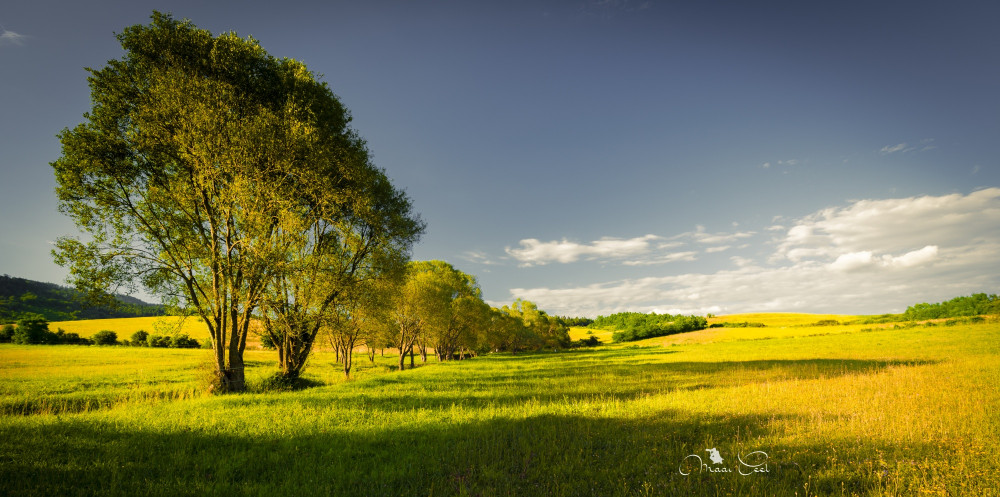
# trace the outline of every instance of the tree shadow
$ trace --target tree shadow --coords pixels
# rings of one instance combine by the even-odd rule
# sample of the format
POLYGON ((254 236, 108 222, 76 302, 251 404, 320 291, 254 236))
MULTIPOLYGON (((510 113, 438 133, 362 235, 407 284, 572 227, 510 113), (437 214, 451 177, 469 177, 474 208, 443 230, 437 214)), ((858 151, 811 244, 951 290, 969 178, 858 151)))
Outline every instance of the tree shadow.
MULTIPOLYGON (((892 367, 909 367, 934 363, 929 361, 833 359, 765 360, 705 362, 659 362, 653 361, 604 362, 599 355, 592 360, 580 359, 553 361, 551 357, 534 360, 527 358, 515 368, 496 368, 485 362, 454 365, 434 371, 433 375, 390 374, 367 379, 353 385, 354 389, 338 392, 346 404, 363 395, 373 408, 393 411, 417 408, 439 408, 454 405, 469 407, 512 407, 528 402, 577 401, 614 398, 620 400, 630 400, 644 396, 710 388, 731 388, 753 384, 841 377, 858 374, 876 374, 892 367)), ((330 401, 324 397, 318 396, 301 402, 323 403, 330 401)))
MULTIPOLYGON (((822 447, 759 445, 774 425, 775 416, 692 416, 669 411, 643 417, 612 419, 575 414, 450 421, 444 415, 436 422, 372 427, 361 421, 342 429, 333 421, 318 419, 315 431, 298 427, 290 437, 277 428, 273 435, 235 436, 238 426, 225 433, 212 433, 181 419, 170 432, 125 427, 121 424, 76 417, 57 423, 22 423, 19 427, 0 426, 4 442, 0 465, 0 495, 230 495, 234 493, 260 495, 596 495, 798 495, 807 485, 832 492, 846 482, 848 492, 865 493, 885 488, 891 477, 861 468, 844 481, 830 475, 822 447), (709 458, 708 449, 715 449, 723 461, 717 464, 709 458), (748 456, 758 450, 766 456, 748 456), (755 466, 740 465, 740 458, 755 466), (695 465, 692 454, 702 459, 695 465)), ((847 457, 864 458, 862 450, 847 443, 838 449, 847 457)), ((791 416, 779 416, 780 420, 794 422, 791 416)))

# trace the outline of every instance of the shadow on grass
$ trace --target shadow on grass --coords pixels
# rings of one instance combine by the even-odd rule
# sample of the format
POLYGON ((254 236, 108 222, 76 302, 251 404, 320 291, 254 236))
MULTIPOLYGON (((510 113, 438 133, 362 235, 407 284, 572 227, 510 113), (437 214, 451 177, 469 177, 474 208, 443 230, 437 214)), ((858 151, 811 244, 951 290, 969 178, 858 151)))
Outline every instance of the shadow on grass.
MULTIPOLYGON (((180 420, 171 433, 123 428, 121 424, 76 418, 57 423, 28 423, 0 426, 0 494, 9 495, 402 495, 801 495, 807 483, 813 491, 840 491, 842 483, 849 494, 884 489, 893 477, 860 467, 846 478, 829 475, 823 447, 755 446, 777 419, 773 416, 705 416, 695 419, 668 412, 652 417, 637 419, 605 419, 576 415, 554 415, 451 422, 446 419, 419 425, 369 427, 362 419, 346 428, 318 419, 315 431, 296 435, 248 436, 209 433, 180 420), (767 453, 748 464, 767 463, 756 473, 737 461, 755 450, 767 453), (724 462, 712 464, 707 449, 717 449, 724 462), (691 454, 699 455, 706 467, 692 464, 691 454)), ((864 459, 869 450, 891 451, 892 447, 874 446, 863 448, 845 443, 837 449, 840 456, 864 459)), ((300 426, 294 432, 311 431, 300 426)))
MULTIPOLYGON (((355 395, 363 395, 372 408, 392 411, 419 408, 440 408, 455 404, 467 407, 513 407, 527 402, 582 401, 612 398, 627 400, 649 395, 710 388, 730 388, 760 383, 831 378, 859 374, 876 374, 889 368, 915 366, 934 363, 930 361, 830 359, 727 361, 715 362, 659 362, 648 356, 636 356, 635 360, 608 361, 609 354, 595 354, 590 356, 564 357, 546 355, 522 356, 520 362, 482 360, 448 365, 428 375, 390 374, 367 379, 345 388, 340 394, 349 403, 355 395)), ((303 400, 303 402, 329 402, 324 397, 303 400)))

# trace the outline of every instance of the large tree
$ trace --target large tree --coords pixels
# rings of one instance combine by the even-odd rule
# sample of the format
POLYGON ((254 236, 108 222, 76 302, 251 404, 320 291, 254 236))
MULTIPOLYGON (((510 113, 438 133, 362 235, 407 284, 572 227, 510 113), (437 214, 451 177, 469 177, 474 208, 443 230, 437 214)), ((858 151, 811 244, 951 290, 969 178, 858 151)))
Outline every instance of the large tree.
POLYGON ((220 387, 229 390, 244 389, 243 356, 248 332, 275 281, 290 273, 306 271, 316 263, 300 260, 313 229, 323 229, 338 196, 364 195, 352 174, 358 171, 372 171, 362 142, 348 126, 351 117, 332 92, 298 61, 270 57, 255 40, 228 33, 216 36, 187 22, 154 12, 151 25, 130 26, 117 36, 126 54, 100 69, 88 69, 93 106, 81 125, 61 132, 62 156, 54 163, 60 207, 89 235, 89 240, 61 237, 54 252, 57 262, 71 268, 71 281, 92 295, 101 296, 122 286, 141 287, 192 309, 206 321, 211 335, 220 387))
MULTIPOLYGON (((275 235, 288 250, 284 270, 272 277, 263 304, 264 330, 278 349, 281 374, 288 380, 296 379, 305 365, 319 333, 325 327, 335 326, 343 332, 352 328, 345 320, 356 314, 360 316, 373 301, 375 288, 396 283, 401 279, 412 247, 424 229, 424 224, 412 210, 410 201, 404 193, 394 188, 384 172, 371 164, 363 142, 354 136, 335 137, 329 144, 318 142, 309 145, 316 148, 328 147, 329 151, 307 154, 311 157, 329 157, 330 161, 316 168, 319 176, 307 182, 296 200, 299 223, 284 223, 275 235)), ((351 352, 354 340, 349 340, 351 349, 346 350, 345 374, 349 374, 351 352)))

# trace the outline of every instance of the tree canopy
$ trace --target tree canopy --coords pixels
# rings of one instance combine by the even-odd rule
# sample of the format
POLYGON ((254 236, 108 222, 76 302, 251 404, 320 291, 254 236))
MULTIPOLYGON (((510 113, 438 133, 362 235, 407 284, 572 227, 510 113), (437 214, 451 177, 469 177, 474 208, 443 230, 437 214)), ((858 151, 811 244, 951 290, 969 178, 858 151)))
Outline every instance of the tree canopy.
MULTIPOLYGON (((284 321, 285 336, 314 329, 322 312, 359 276, 376 276, 405 260, 424 227, 405 194, 395 189, 382 171, 373 165, 364 141, 349 126, 350 114, 330 89, 297 60, 273 58, 255 40, 228 33, 217 35, 154 11, 151 24, 130 26, 117 36, 126 54, 99 69, 88 69, 93 106, 82 124, 61 132, 62 156, 53 163, 60 207, 89 237, 88 241, 63 236, 57 243, 56 261, 71 268, 71 282, 97 299, 114 290, 138 286, 197 312, 209 326, 221 387, 243 390, 243 354, 250 325, 262 308, 277 322, 284 321)), ((295 353, 303 363, 315 333, 310 330, 295 353)))

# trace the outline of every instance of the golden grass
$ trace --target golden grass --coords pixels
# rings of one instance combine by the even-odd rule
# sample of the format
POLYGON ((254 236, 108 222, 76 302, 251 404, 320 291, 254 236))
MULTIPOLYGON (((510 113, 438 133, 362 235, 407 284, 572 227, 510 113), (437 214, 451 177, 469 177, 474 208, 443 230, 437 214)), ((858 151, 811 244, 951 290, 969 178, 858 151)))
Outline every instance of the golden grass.
MULTIPOLYGON (((51 398, 55 403, 73 396, 122 395, 121 404, 54 416, 33 407, 20 416, 0 416, 0 454, 16 454, 0 461, 0 493, 60 494, 75 488, 112 493, 223 493, 369 495, 436 494, 553 495, 999 495, 1000 483, 1000 322, 892 329, 860 325, 803 327, 826 316, 755 315, 758 322, 799 322, 785 327, 713 329, 631 343, 554 353, 502 354, 390 373, 393 358, 355 359, 365 370, 353 381, 342 381, 329 354, 315 355, 307 371, 327 385, 302 391, 189 398, 182 395, 151 403, 130 393, 131 384, 181 393, 197 382, 191 372, 209 351, 58 346, 1 346, 0 355, 1 399, 51 398), (687 455, 717 446, 730 465, 738 452, 767 451, 772 473, 758 477, 710 474, 681 476, 677 468, 687 455), (232 453, 252 454, 233 464, 232 453), (102 470, 67 471, 72 466, 102 470), (50 452, 45 441, 58 440, 50 452), (110 478, 117 487, 101 487, 110 478)), ((247 355, 253 379, 274 370, 274 352, 247 355)))

